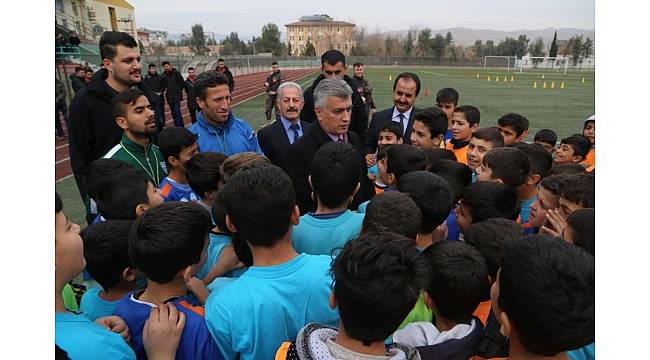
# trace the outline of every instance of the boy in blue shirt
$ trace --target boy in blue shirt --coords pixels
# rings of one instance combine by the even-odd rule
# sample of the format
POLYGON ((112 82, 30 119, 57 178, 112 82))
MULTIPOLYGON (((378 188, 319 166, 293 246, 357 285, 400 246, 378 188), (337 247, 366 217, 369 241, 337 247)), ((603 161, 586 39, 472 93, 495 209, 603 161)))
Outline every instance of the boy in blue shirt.
POLYGON ((525 154, 529 161, 530 165, 530 173, 525 182, 516 189, 519 199, 521 202, 520 223, 525 224, 529 221, 529 217, 531 212, 531 205, 537 200, 538 186, 541 180, 546 177, 553 164, 552 156, 539 144, 522 143, 514 143, 512 147, 519 149, 525 154))
POLYGON ((248 243, 253 257, 253 265, 242 275, 220 291, 209 295, 206 304, 206 320, 209 330, 226 359, 233 359, 238 356, 243 360, 270 358, 284 340, 294 338, 302 327, 312 321, 336 326, 338 320, 338 312, 328 306, 332 280, 329 271, 331 257, 322 255, 297 254, 292 245, 291 238, 293 226, 298 224, 300 216, 291 179, 283 170, 273 165, 265 164, 251 166, 238 170, 224 186, 225 203, 227 212, 226 224, 232 233, 236 233, 248 243))
POLYGON ((197 203, 209 211, 219 189, 222 178, 220 168, 222 164, 226 159, 225 155, 220 153, 206 152, 202 152, 193 156, 186 162, 185 167, 187 180, 192 190, 198 197, 197 203))
POLYGON ((205 321, 203 308, 190 305, 187 300, 187 284, 205 260, 208 232, 211 227, 209 214, 197 204, 184 202, 169 202, 149 211, 134 222, 129 239, 129 253, 134 265, 149 279, 146 289, 129 293, 116 305, 115 314, 124 319, 130 328, 132 346, 139 359, 145 356, 143 341, 143 328, 152 308, 165 303, 173 303, 179 311, 184 313, 186 318, 184 331, 176 355, 176 359, 222 359, 221 353, 209 333, 205 321))
POLYGON ((418 206, 422 214, 422 222, 417 237, 416 242, 418 250, 423 250, 433 243, 447 238, 447 227, 445 221, 449 214, 454 204, 454 191, 450 184, 443 178, 430 172, 424 171, 415 171, 404 175, 399 179, 397 187, 399 191, 408 195, 413 199, 418 206))
POLYGON ((135 355, 121 336, 108 330, 87 318, 80 313, 72 312, 65 308, 62 294, 64 286, 82 271, 86 264, 83 254, 83 242, 80 236, 80 227, 76 224, 72 223, 62 211, 63 204, 59 195, 55 193, 55 344, 67 353, 70 359, 135 359, 135 355))
POLYGON ((312 160, 311 173, 308 178, 313 191, 312 196, 317 204, 316 210, 301 216, 299 224, 294 227, 292 234, 292 241, 296 252, 309 254, 334 256, 344 246, 346 242, 359 235, 364 216, 348 209, 354 195, 359 189, 361 175, 358 168, 358 155, 354 147, 346 143, 336 142, 329 142, 319 149, 312 160))
MULTIPOLYGON (((403 144, 403 135, 401 127, 401 124, 396 122, 390 121, 384 124, 379 130, 377 149, 377 152, 388 145, 399 144, 403 144)), ((384 186, 379 179, 379 174, 377 166, 378 154, 366 154, 366 162, 368 166, 368 176, 379 186, 384 186)))
POLYGON ((464 190, 458 205, 455 210, 457 222, 461 234, 472 224, 492 218, 503 218, 515 221, 519 217, 520 208, 518 199, 515 190, 508 186, 497 182, 480 181, 469 186, 464 190))
MULTIPOLYGON (((429 168, 429 171, 442 177, 449 182, 454 190, 454 205, 458 202, 464 189, 472 183, 472 177, 473 173, 471 169, 466 165, 454 160, 448 160, 444 159, 436 162, 429 168)), ((457 224, 454 208, 453 206, 446 220, 447 228, 447 240, 458 240, 459 231, 457 224)))
POLYGON ((367 207, 362 225, 362 233, 388 231, 396 233, 412 240, 414 246, 422 221, 422 213, 412 198, 405 194, 397 191, 380 193, 371 200, 367 207))
POLYGON ((380 179, 387 187, 387 191, 396 189, 398 179, 403 175, 413 171, 425 170, 426 166, 426 157, 423 151, 416 147, 406 144, 390 145, 386 150, 385 156, 378 160, 378 167, 380 179))
POLYGON ((100 317, 112 315, 119 300, 130 292, 136 289, 136 272, 129 257, 128 248, 129 231, 133 222, 129 220, 107 220, 107 221, 92 225, 82 231, 81 236, 84 242, 84 257, 86 261, 86 269, 102 288, 96 287, 88 289, 84 294, 81 300, 80 308, 91 321, 100 317))
POLYGON ((435 314, 435 322, 417 322, 407 325, 404 329, 396 331, 393 335, 393 341, 416 347, 422 360, 445 359, 469 359, 476 355, 484 333, 481 321, 473 316, 473 312, 489 291, 488 269, 485 260, 477 250, 464 242, 444 240, 431 245, 420 254, 429 264, 431 269, 430 279, 425 288, 425 303, 435 314))
POLYGON ((131 165, 121 160, 106 158, 100 158, 90 163, 85 180, 88 197, 88 201, 86 201, 86 220, 88 224, 92 224, 96 222, 103 221, 103 218, 97 219, 100 215, 98 213, 96 200, 97 194, 97 190, 100 186, 102 182, 109 178, 126 170, 135 169, 131 165))
POLYGON ((188 160, 197 153, 197 136, 183 127, 172 127, 164 129, 159 135, 158 140, 158 146, 163 155, 169 171, 168 176, 164 178, 159 187, 162 195, 166 202, 171 201, 195 201, 199 199, 188 183, 185 169, 185 165, 188 160))
POLYGON ((159 191, 148 179, 143 171, 136 169, 126 169, 120 173, 110 177, 101 182, 96 191, 97 208, 103 219, 110 220, 134 220, 139 216, 163 203, 163 199, 159 191))

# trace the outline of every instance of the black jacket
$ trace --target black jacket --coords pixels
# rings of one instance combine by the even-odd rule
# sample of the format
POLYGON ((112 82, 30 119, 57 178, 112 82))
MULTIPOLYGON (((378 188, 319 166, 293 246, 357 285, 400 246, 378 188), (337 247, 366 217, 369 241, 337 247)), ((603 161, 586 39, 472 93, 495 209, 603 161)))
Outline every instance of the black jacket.
MULTIPOLYGON (((355 91, 352 92, 352 103, 353 105, 349 129, 355 132, 360 138, 362 142, 365 142, 367 132, 368 120, 368 115, 362 97, 355 91)), ((312 123, 317 122, 317 118, 314 109, 313 91, 320 81, 325 77, 321 74, 313 83, 310 87, 305 90, 303 95, 304 99, 304 105, 299 116, 301 120, 312 123)), ((347 83, 353 90, 355 85, 350 77, 349 78, 346 74, 343 78, 347 83)))
POLYGON ((178 70, 174 68, 169 72, 163 72, 162 77, 164 79, 165 93, 165 97, 168 104, 179 102, 183 100, 182 91, 186 88, 186 84, 178 70))
POLYGON ((188 108, 192 109, 199 110, 199 107, 197 101, 196 103, 195 84, 188 77, 185 81, 185 86, 187 94, 187 104, 188 108))
MULTIPOLYGON (((283 161, 290 146, 291 145, 283 124, 281 120, 276 120, 271 124, 260 129, 257 134, 259 144, 266 157, 275 165, 282 167, 283 165, 283 161)), ((300 120, 300 126, 304 136, 308 134, 312 126, 308 123, 300 120)))
MULTIPOLYGON (((311 171, 311 163, 317 151, 325 144, 332 141, 328 134, 321 128, 319 122, 312 123, 311 130, 299 139, 289 147, 284 161, 283 168, 291 178, 293 182, 296 194, 296 200, 300 210, 301 215, 316 209, 316 205, 311 198, 311 189, 308 182, 308 176, 311 171)), ((357 151, 359 155, 359 171, 362 173, 360 189, 354 197, 350 208, 355 211, 360 204, 371 199, 375 193, 374 187, 370 179, 366 176, 367 168, 364 156, 362 150, 362 144, 357 134, 348 130, 348 141, 357 151)))
POLYGON ((146 75, 144 80, 152 91, 156 93, 161 93, 164 91, 165 87, 165 83, 163 77, 157 73, 153 75, 146 75))
POLYGON ((234 90, 235 82, 234 83, 234 78, 231 72, 227 66, 224 67, 224 72, 220 72, 217 67, 216 69, 215 67, 215 71, 224 75, 227 77, 229 84, 229 88, 231 93, 231 95, 234 90))
MULTIPOLYGON (((382 126, 392 119, 393 112, 395 108, 394 106, 375 113, 372 117, 368 130, 368 135, 365 142, 365 154, 376 152, 380 126, 382 126)), ((418 109, 413 106, 410 115, 403 139, 403 143, 407 144, 411 144, 411 135, 413 127, 413 116, 418 109)))
MULTIPOLYGON (((94 75, 89 84, 75 95, 71 102, 69 112, 70 119, 69 140, 69 149, 71 165, 82 199, 85 199, 86 193, 85 180, 87 168, 91 162, 102 157, 114 146, 120 141, 123 131, 118 126, 113 118, 110 103, 117 92, 108 85, 105 80, 108 75, 107 69, 101 69, 94 75)), ((155 110, 160 97, 155 95, 143 81, 137 87, 144 92, 155 110)))
POLYGON ((76 76, 75 74, 71 74, 69 78, 70 78, 72 87, 75 94, 85 87, 86 87, 86 83, 84 79, 84 78, 76 76))

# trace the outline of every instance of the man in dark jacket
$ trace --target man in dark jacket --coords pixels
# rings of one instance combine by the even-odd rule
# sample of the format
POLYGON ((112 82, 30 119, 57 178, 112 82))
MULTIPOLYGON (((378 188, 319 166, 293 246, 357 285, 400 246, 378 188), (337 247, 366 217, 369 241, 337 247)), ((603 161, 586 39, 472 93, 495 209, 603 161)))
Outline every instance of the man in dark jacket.
POLYGON ((60 120, 60 114, 63 114, 65 122, 69 132, 68 111, 66 101, 67 92, 63 83, 57 78, 55 78, 55 121, 56 137, 59 141, 65 139, 65 135, 60 120))
MULTIPOLYGON (((340 79, 323 79, 316 87, 313 93, 315 110, 317 121, 313 122, 310 131, 300 138, 289 147, 283 165, 286 172, 292 179, 295 190, 297 204, 302 214, 315 210, 315 204, 312 198, 308 178, 312 161, 318 149, 328 142, 335 141, 341 141, 346 142, 354 146, 358 153, 359 171, 365 175, 367 171, 362 148, 363 144, 355 132, 348 129, 351 123, 352 99, 353 91, 346 82, 340 79)), ((375 193, 374 187, 370 180, 367 176, 362 176, 360 189, 354 197, 350 208, 356 210, 359 204, 371 199, 375 193)))
MULTIPOLYGON (((329 50, 324 53, 321 58, 321 74, 304 93, 304 106, 300 115, 301 120, 312 123, 317 120, 314 107, 313 91, 321 80, 330 78, 343 79, 352 89, 354 85, 351 78, 345 74, 346 68, 345 57, 339 50, 329 50)), ((365 140, 368 123, 368 115, 362 98, 357 92, 353 92, 352 97, 352 112, 351 116, 350 129, 360 137, 361 141, 365 140)))
POLYGON ((187 102, 188 109, 191 119, 192 124, 196 123, 196 113, 199 108, 198 104, 196 100, 195 87, 195 83, 197 79, 197 75, 195 73, 195 69, 192 67, 188 67, 188 76, 185 81, 187 96, 188 97, 187 102))
POLYGON ((70 112, 69 147, 71 165, 80 194, 83 200, 88 202, 86 186, 86 172, 89 164, 93 161, 102 157, 121 140, 122 129, 117 125, 113 116, 110 103, 114 96, 133 87, 137 87, 144 92, 151 103, 158 103, 158 98, 141 79, 141 71, 140 54, 137 43, 131 35, 123 32, 107 31, 102 36, 99 43, 100 51, 103 61, 103 68, 96 73, 89 85, 77 93, 71 102, 70 112))
POLYGON ((86 74, 86 70, 82 67, 77 66, 73 75, 72 73, 69 78, 70 78, 72 87, 75 94, 80 91, 80 90, 86 86, 85 76, 86 74))
POLYGON ((367 81, 364 77, 365 70, 363 64, 358 62, 353 65, 353 79, 356 87, 352 87, 353 91, 358 92, 364 102, 365 106, 370 118, 371 111, 375 111, 376 108, 372 94, 372 89, 367 81))
POLYGON ((277 96, 277 90, 280 85, 285 81, 284 77, 279 68, 278 64, 275 60, 272 64, 272 72, 267 78, 264 84, 267 94, 266 109, 265 113, 267 122, 271 120, 272 109, 275 109, 275 117, 278 121, 280 117, 280 112, 278 108, 276 100, 277 96))
POLYGON ((221 58, 220 57, 217 61, 217 67, 214 69, 218 72, 226 76, 228 80, 229 84, 229 87, 231 95, 233 94, 235 84, 233 75, 229 69, 225 64, 225 60, 221 58))
POLYGON ((162 76, 164 80, 165 90, 165 97, 171 111, 175 127, 184 127, 183 117, 180 108, 180 103, 183 99, 182 92, 184 88, 187 93, 186 85, 180 73, 176 68, 172 68, 171 64, 167 61, 163 61, 162 64, 164 68, 164 71, 162 76))
POLYGON ((163 77, 158 74, 156 66, 154 63, 150 63, 148 67, 148 73, 146 77, 145 76, 145 81, 149 88, 159 97, 159 101, 155 109, 156 113, 156 124, 159 132, 162 131, 165 126, 164 103, 164 91, 165 85, 163 77))
POLYGON ((71 32, 71 34, 69 38, 69 42, 71 46, 78 47, 80 44, 81 43, 79 38, 76 33, 77 32, 71 32))

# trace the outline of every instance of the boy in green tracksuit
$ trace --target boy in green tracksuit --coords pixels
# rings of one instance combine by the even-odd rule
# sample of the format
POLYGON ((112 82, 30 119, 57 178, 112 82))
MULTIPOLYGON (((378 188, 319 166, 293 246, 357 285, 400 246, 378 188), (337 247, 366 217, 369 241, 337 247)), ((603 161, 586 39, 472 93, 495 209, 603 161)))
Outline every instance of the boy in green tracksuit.
POLYGON ((157 131, 153 110, 145 94, 135 87, 115 96, 111 103, 115 120, 118 126, 124 130, 120 142, 111 149, 104 157, 123 161, 144 172, 152 183, 157 187, 167 174, 165 160, 159 148, 152 143, 152 137, 157 131))

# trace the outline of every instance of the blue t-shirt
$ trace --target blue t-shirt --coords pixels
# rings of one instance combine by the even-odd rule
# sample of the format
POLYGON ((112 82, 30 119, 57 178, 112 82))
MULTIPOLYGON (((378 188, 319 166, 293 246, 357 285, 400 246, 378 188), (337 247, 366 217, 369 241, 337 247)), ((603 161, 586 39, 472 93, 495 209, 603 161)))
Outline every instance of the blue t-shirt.
POLYGON ((329 298, 331 291, 332 279, 329 273, 331 261, 330 256, 301 254, 291 260, 279 265, 264 267, 253 266, 244 274, 218 292, 210 294, 205 305, 207 326, 225 358, 234 359, 238 352, 242 360, 263 359, 272 359, 282 342, 295 339, 300 329, 311 321, 337 328, 339 319, 338 309, 329 309, 329 298))
POLYGON ((449 143, 453 138, 453 134, 451 129, 448 129, 446 133, 445 134, 445 138, 444 136, 445 143, 449 143))
POLYGON ((199 200, 199 197, 192 191, 191 187, 187 184, 182 184, 177 182, 173 180, 166 176, 161 183, 159 187, 162 195, 165 202, 174 201, 191 202, 199 200))
POLYGON ((93 321, 100 317, 109 316, 113 314, 118 301, 108 301, 100 298, 99 293, 103 290, 100 288, 91 288, 86 291, 82 297, 80 305, 80 310, 83 311, 86 317, 93 321))
POLYGON ((111 332, 90 320, 81 314, 69 312, 67 313, 55 312, 55 343, 62 349, 67 352, 69 358, 73 360, 80 359, 98 360, 109 359, 136 359, 134 352, 119 334, 111 332))
MULTIPOLYGON (((205 321, 203 308, 190 305, 184 297, 179 297, 171 301, 179 311, 184 313, 186 317, 185 325, 176 354, 176 359, 223 359, 222 355, 208 331, 205 321)), ((130 332, 131 338, 131 345, 136 354, 138 359, 146 359, 146 354, 142 340, 144 323, 149 319, 151 309, 156 305, 136 299, 142 294, 143 290, 140 291, 132 292, 127 295, 118 302, 114 314, 122 318, 126 322, 130 332)))
POLYGON ((374 165, 368 168, 368 174, 371 174, 375 176, 376 178, 379 177, 378 169, 377 164, 374 165))
POLYGON ((520 219, 520 223, 523 224, 527 223, 529 219, 531 211, 530 207, 537 199, 537 194, 530 199, 522 202, 521 201, 520 219))
POLYGON ((576 350, 568 351, 567 353, 568 357, 572 360, 595 360, 595 342, 592 343, 582 348, 576 350))
POLYGON ((356 213, 348 210, 336 214, 318 215, 311 213, 301 216, 299 224, 295 226, 292 232, 292 240, 295 250, 299 253, 306 253, 316 255, 332 255, 333 249, 337 249, 335 256, 339 252, 348 241, 355 238, 359 235, 364 217, 364 214, 356 213))
POLYGON ((447 222, 448 231, 448 235, 447 240, 458 240, 459 238, 459 229, 457 224, 456 217, 454 210, 453 208, 446 220, 447 222))
MULTIPOLYGON (((223 233, 210 232, 209 235, 209 244, 208 244, 206 260, 202 268, 196 275, 197 278, 204 279, 212 268, 218 261, 219 257, 225 246, 230 245, 231 243, 231 236, 223 233)), ((246 271, 245 267, 240 269, 236 269, 224 275, 224 277, 238 277, 246 271)))
POLYGON ((371 200, 369 200, 362 203, 358 206, 357 213, 361 214, 365 214, 366 210, 367 207, 371 200))

